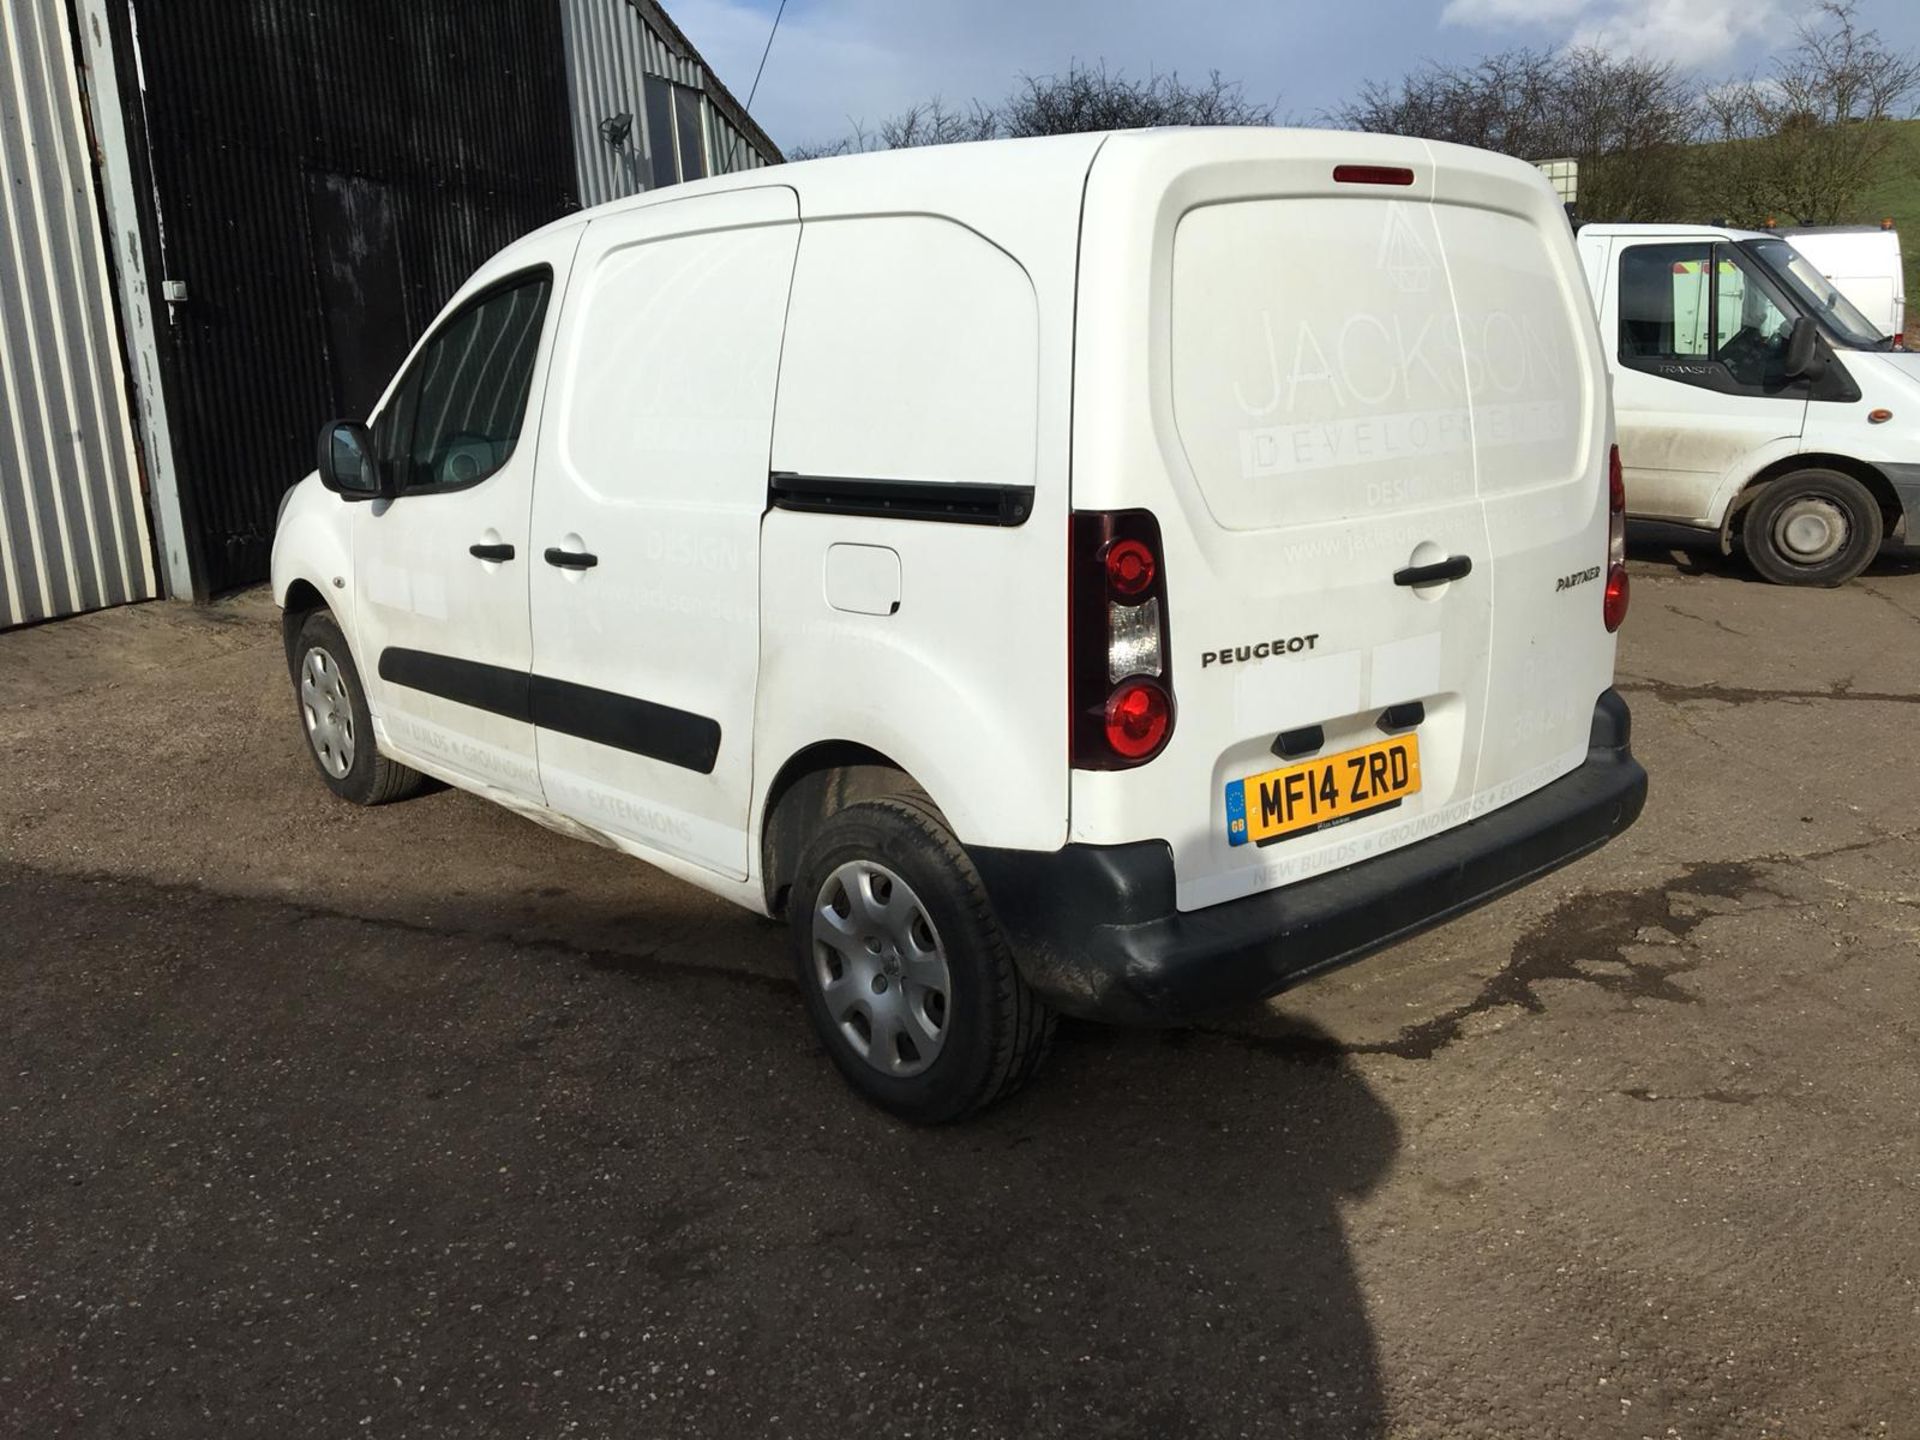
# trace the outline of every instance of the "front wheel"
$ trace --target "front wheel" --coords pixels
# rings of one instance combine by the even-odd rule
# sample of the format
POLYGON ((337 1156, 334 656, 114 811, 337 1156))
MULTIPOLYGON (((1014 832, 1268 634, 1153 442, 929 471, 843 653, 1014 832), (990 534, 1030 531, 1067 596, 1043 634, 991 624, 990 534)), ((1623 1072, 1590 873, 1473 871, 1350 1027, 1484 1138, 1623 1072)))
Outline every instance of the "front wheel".
POLYGON ((424 781, 419 773, 378 753, 365 692, 343 634, 330 613, 318 610, 300 626, 290 657, 298 711, 310 753, 324 783, 338 796, 354 804, 372 806, 402 799, 416 792, 424 781))
POLYGON ((1751 563, 1764 578, 1778 584, 1836 587, 1860 574, 1878 552, 1884 534, 1879 503, 1861 482, 1841 471, 1809 468, 1766 483, 1742 516, 1742 539, 1751 563))
POLYGON ((1034 1074, 1050 1045, 1055 1017, 1022 981, 971 861, 935 813, 911 799, 889 798, 848 806, 822 824, 802 856, 788 902, 798 978, 812 1023, 845 1079, 869 1101, 910 1121, 932 1125, 960 1119, 1015 1092, 1034 1074))

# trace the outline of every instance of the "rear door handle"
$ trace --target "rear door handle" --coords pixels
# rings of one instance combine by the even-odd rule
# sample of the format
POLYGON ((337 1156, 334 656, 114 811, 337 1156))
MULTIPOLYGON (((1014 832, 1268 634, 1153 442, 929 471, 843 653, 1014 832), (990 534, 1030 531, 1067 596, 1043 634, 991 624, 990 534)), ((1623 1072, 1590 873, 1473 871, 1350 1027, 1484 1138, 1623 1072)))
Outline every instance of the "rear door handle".
POLYGON ((1464 578, 1472 571, 1471 557, 1464 555, 1457 555, 1431 564, 1407 567, 1395 572, 1393 579, 1396 586, 1417 587, 1442 583, 1464 578))
POLYGON ((596 566, 598 562, 597 556, 589 552, 564 550, 557 547, 548 547, 544 553, 544 558, 548 564, 561 568, 574 569, 587 569, 596 566))
POLYGON ((490 544, 477 543, 469 546, 470 555, 484 561, 500 562, 514 560, 516 553, 514 545, 507 543, 490 544))

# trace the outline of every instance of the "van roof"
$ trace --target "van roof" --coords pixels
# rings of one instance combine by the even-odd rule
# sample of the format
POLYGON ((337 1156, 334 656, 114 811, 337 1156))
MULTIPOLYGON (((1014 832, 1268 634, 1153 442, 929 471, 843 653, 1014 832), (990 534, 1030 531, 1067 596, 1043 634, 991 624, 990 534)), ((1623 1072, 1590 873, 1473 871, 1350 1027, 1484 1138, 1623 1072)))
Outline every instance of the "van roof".
POLYGON ((1177 145, 1200 164, 1217 152, 1245 155, 1250 138, 1271 158, 1306 158, 1351 148, 1355 160, 1377 159, 1387 150, 1405 154, 1409 162, 1430 164, 1442 169, 1462 167, 1531 170, 1532 166, 1487 152, 1408 137, 1301 128, 1221 126, 1151 128, 938 145, 821 158, 687 182, 623 198, 570 215, 549 228, 737 190, 782 185, 798 192, 802 215, 815 216, 903 209, 926 196, 994 191, 1023 200, 1035 190, 1053 188, 1077 208, 1079 186, 1097 154, 1107 145, 1177 145))
POLYGON ((891 208, 892 191, 975 182, 986 165, 1029 179, 1041 174, 1063 183, 1081 177, 1100 148, 1115 132, 1092 133, 927 146, 827 157, 738 172, 651 190, 586 209, 559 222, 557 226, 735 191, 781 185, 799 192, 803 213, 835 213, 844 199, 858 198, 861 209, 891 208))
POLYGON ((1580 226, 1581 236, 1618 236, 1632 238, 1667 236, 1678 238, 1722 238, 1735 240, 1777 238, 1781 232, 1743 229, 1736 227, 1675 222, 1650 222, 1646 223, 1591 223, 1580 226))
POLYGON ((1858 235, 1897 235, 1897 225, 1869 224, 1814 226, 1777 226, 1777 233, 1788 236, 1841 234, 1858 235))

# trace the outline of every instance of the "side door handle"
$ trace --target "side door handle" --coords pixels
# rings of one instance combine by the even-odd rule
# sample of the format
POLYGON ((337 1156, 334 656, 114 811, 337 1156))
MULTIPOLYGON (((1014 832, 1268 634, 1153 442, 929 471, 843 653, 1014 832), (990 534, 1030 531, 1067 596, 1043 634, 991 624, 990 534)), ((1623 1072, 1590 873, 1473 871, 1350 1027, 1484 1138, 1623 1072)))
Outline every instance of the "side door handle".
POLYGON ((515 546, 509 543, 488 544, 484 543, 477 543, 469 546, 469 553, 475 558, 485 561, 500 562, 514 560, 516 553, 515 546))
POLYGON ((1395 572, 1393 578, 1396 586, 1417 587, 1442 583, 1464 578, 1472 571, 1471 557, 1464 555, 1457 555, 1431 564, 1406 567, 1395 572))
POLYGON ((561 568, 581 570, 592 568, 598 564, 597 556, 589 552, 564 550, 557 547, 548 547, 544 552, 544 558, 548 564, 561 568))

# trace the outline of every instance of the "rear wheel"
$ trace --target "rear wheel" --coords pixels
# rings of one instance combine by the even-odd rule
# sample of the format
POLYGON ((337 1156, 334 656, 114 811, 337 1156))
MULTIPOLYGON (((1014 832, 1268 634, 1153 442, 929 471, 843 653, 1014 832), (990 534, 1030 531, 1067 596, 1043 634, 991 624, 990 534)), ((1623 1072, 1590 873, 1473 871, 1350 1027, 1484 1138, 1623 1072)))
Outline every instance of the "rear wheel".
POLYGON ((865 1098, 903 1118, 926 1125, 954 1121, 1015 1092, 1035 1073, 1051 1042, 1054 1016, 1022 981, 971 861, 935 813, 913 800, 890 798, 856 804, 834 814, 820 827, 802 855, 788 902, 798 978, 813 1025, 842 1074, 865 1098))
POLYGON ((324 783, 339 797, 359 805, 379 805, 404 798, 419 790, 424 777, 378 753, 364 690, 342 633, 331 615, 319 610, 305 619, 296 637, 291 658, 297 707, 309 750, 324 783))
POLYGON ((1762 576, 1773 583, 1809 586, 1837 586, 1857 576, 1877 554, 1883 537, 1883 522, 1878 502, 1860 481, 1840 471, 1809 468, 1766 483, 1742 516, 1742 539, 1750 560, 1762 576))

